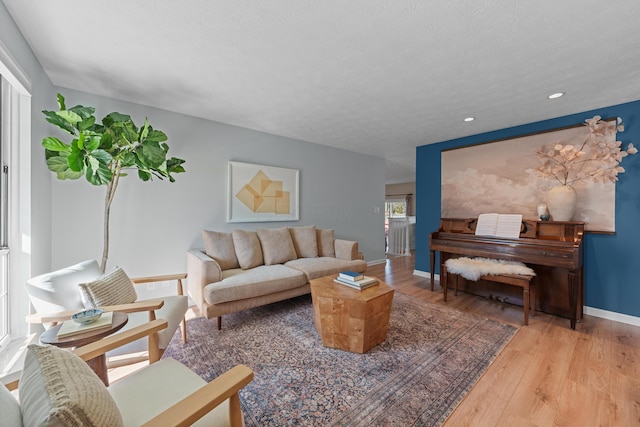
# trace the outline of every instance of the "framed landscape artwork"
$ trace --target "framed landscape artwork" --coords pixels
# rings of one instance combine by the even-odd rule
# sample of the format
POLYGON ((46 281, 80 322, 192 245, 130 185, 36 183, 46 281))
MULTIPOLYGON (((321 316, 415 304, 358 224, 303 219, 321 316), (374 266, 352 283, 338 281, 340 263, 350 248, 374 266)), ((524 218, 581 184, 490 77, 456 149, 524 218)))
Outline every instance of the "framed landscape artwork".
POLYGON ((278 221, 299 221, 299 170, 229 161, 228 168, 228 193, 227 222, 255 222, 278 221))
MULTIPOLYGON (((524 219, 539 219, 536 208, 539 203, 545 203, 547 192, 553 187, 558 185, 557 181, 544 178, 534 170, 542 163, 536 151, 543 146, 548 147, 558 143, 580 146, 589 135, 589 130, 584 124, 544 132, 443 151, 441 157, 442 174, 441 179, 441 217, 474 218, 483 213, 522 214, 524 219)), ((611 182, 599 183, 580 181, 572 185, 577 193, 576 210, 572 220, 586 222, 585 229, 592 232, 615 233, 615 184, 611 182)))

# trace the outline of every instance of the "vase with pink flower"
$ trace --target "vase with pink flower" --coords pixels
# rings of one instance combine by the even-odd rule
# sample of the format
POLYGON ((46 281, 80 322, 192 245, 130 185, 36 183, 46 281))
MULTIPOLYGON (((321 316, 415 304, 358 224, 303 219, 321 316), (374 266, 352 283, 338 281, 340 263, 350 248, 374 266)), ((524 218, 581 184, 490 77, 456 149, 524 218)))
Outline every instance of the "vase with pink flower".
POLYGON ((578 196, 572 185, 579 181, 605 182, 609 181, 614 182, 618 180, 618 174, 626 171, 619 165, 625 156, 636 154, 638 150, 630 142, 625 150, 622 149, 622 143, 615 140, 616 132, 622 132, 624 127, 620 118, 604 122, 599 115, 584 121, 589 130, 588 136, 582 144, 578 145, 557 143, 552 146, 543 146, 535 153, 541 158, 542 163, 536 170, 540 175, 561 184, 550 189, 547 194, 546 201, 551 218, 555 221, 570 221, 574 215, 578 196))

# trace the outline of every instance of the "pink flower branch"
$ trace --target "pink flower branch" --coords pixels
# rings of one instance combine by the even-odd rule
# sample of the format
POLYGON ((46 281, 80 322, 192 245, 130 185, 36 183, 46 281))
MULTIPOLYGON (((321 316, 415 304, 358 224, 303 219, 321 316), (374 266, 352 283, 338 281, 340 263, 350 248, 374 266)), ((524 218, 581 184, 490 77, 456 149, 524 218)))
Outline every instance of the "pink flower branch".
POLYGON ((625 150, 621 149, 623 143, 615 140, 615 133, 624 131, 624 127, 620 118, 613 122, 602 121, 600 115, 584 121, 589 128, 589 135, 578 149, 572 144, 555 143, 553 147, 542 147, 535 152, 541 158, 542 164, 535 170, 543 177, 556 180, 563 185, 568 185, 582 180, 595 182, 618 181, 618 173, 624 173, 624 169, 619 165, 623 158, 637 153, 637 149, 630 142, 625 150))

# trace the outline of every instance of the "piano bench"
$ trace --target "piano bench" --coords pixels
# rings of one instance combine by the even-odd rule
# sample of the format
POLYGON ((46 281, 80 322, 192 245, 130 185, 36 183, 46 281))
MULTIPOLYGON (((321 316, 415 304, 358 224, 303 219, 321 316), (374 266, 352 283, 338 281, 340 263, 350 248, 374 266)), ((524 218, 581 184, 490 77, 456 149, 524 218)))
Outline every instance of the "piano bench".
MULTIPOLYGON (((531 308, 532 316, 535 316, 535 285, 534 281, 535 275, 507 274, 488 274, 480 276, 478 280, 486 280, 521 287, 523 292, 524 325, 528 325, 529 311, 531 308)), ((449 273, 445 264, 442 267, 442 277, 444 302, 447 302, 448 275, 455 275, 454 293, 457 297, 458 287, 458 280, 459 274, 449 273)))

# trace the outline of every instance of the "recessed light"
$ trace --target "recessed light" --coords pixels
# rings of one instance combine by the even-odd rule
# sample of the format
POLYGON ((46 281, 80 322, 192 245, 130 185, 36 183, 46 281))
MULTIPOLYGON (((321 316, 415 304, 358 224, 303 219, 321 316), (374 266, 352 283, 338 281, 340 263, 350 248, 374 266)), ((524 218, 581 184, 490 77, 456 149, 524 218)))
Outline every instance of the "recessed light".
POLYGON ((565 94, 562 92, 557 92, 559 93, 554 93, 548 96, 548 99, 555 99, 563 96, 565 94))
POLYGON ((470 122, 476 119, 473 117, 468 117, 463 120, 466 122, 470 122))

